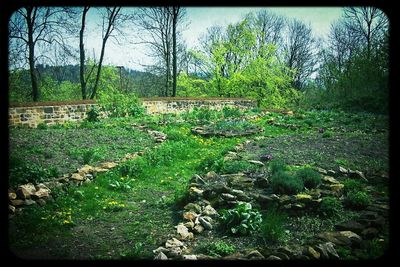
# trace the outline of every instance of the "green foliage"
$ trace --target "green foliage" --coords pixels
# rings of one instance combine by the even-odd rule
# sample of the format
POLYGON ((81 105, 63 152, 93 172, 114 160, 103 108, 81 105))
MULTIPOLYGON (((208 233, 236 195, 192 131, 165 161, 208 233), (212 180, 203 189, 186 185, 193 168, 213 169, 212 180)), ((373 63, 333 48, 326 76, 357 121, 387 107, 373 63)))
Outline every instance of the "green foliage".
POLYGON ((276 243, 283 240, 285 236, 285 230, 284 226, 287 219, 287 215, 286 214, 275 209, 271 209, 267 211, 267 212, 263 217, 263 221, 260 228, 262 238, 267 242, 276 243))
POLYGON ((319 212, 323 215, 328 217, 332 217, 337 215, 343 210, 341 202, 336 198, 334 197, 323 197, 319 208, 319 212))
POLYGON ((218 131, 243 131, 251 127, 253 127, 255 126, 251 123, 247 121, 243 120, 237 121, 238 120, 230 121, 221 120, 210 126, 214 129, 218 131))
POLYGON ((224 230, 236 235, 248 235, 253 233, 259 230, 260 225, 262 222, 262 216, 257 210, 253 209, 250 203, 240 203, 233 209, 225 210, 221 210, 221 215, 220 220, 221 226, 224 230))
POLYGON ((98 152, 94 149, 86 149, 82 151, 84 152, 80 152, 82 156, 82 159, 84 164, 88 164, 92 162, 92 161, 96 161, 100 159, 100 156, 98 152))
POLYGON ((236 250, 235 246, 231 245, 228 244, 223 241, 219 241, 209 244, 205 245, 203 248, 206 254, 215 257, 223 257, 234 253, 236 250))
POLYGON ((351 191, 347 193, 345 200, 345 204, 351 208, 358 210, 366 208, 370 203, 370 198, 366 192, 360 191, 351 191))
POLYGON ((274 159, 269 162, 268 166, 271 173, 274 174, 278 172, 285 171, 288 169, 286 164, 281 160, 277 159, 274 159))
POLYGON ((226 107, 223 107, 222 111, 224 118, 238 118, 242 115, 242 111, 238 108, 232 107, 233 108, 229 107, 225 106, 226 107))
POLYGON ((300 177, 295 176, 297 175, 292 175, 288 172, 283 171, 279 171, 275 173, 274 173, 271 178, 271 184, 272 188, 275 193, 288 194, 294 194, 298 193, 303 190, 304 186, 304 184, 300 177))
POLYGON ((353 179, 346 179, 342 182, 344 185, 344 191, 346 194, 350 192, 355 191, 353 192, 363 191, 363 190, 365 186, 363 183, 357 180, 353 179))
POLYGON ((98 122, 99 120, 100 113, 99 109, 95 106, 92 106, 90 110, 87 112, 87 116, 86 120, 90 122, 98 122))
POLYGON ((327 138, 332 137, 332 132, 328 131, 325 131, 322 135, 323 138, 327 138))
POLYGON ((118 191, 127 191, 131 190, 133 185, 134 179, 132 179, 128 177, 120 177, 119 179, 117 178, 110 182, 109 186, 115 190, 118 191))
POLYGON ((144 109, 141 105, 136 95, 132 94, 123 94, 113 89, 105 92, 101 91, 99 93, 98 103, 102 110, 106 112, 109 117, 124 117, 129 116, 133 117, 138 116, 144 113, 144 109))
MULTIPOLYGON (((221 169, 220 170, 221 172, 225 174, 229 174, 243 172, 253 172, 257 170, 258 168, 258 166, 254 164, 250 163, 246 161, 236 160, 232 161, 224 161, 221 169)), ((219 165, 215 165, 213 166, 217 166, 219 165)))
POLYGON ((311 168, 307 167, 306 167, 298 170, 297 169, 296 176, 299 178, 303 181, 305 187, 310 188, 308 189, 315 188, 321 183, 321 175, 317 172, 311 168))

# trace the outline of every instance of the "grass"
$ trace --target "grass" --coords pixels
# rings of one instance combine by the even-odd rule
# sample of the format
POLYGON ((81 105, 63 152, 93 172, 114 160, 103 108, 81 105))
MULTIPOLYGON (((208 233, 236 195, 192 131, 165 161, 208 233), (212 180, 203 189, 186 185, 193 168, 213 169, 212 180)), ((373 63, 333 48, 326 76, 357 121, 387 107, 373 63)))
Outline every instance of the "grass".
MULTIPOLYGON (((68 187, 65 191, 53 192, 55 202, 49 202, 45 207, 31 206, 25 207, 22 213, 10 220, 9 234, 10 248, 21 256, 34 255, 38 258, 92 259, 152 259, 152 251, 163 244, 174 232, 174 225, 181 221, 181 211, 186 202, 188 180, 195 174, 204 174, 211 170, 219 172, 257 171, 259 167, 246 161, 250 159, 259 160, 259 154, 271 154, 273 158, 267 165, 273 174, 287 172, 291 175, 295 170, 285 168, 285 164, 275 163, 280 160, 288 164, 317 166, 328 169, 340 166, 379 172, 388 170, 387 133, 379 131, 387 128, 387 119, 374 115, 324 111, 301 111, 292 116, 272 112, 249 122, 263 128, 264 132, 256 134, 267 138, 247 144, 240 160, 223 162, 224 155, 246 139, 216 137, 208 138, 192 135, 190 129, 195 125, 214 122, 229 117, 257 113, 253 111, 239 113, 235 110, 226 110, 222 112, 196 111, 186 114, 162 116, 145 116, 138 118, 115 118, 99 122, 43 127, 36 129, 10 128, 11 157, 10 170, 20 170, 10 176, 11 181, 26 170, 23 166, 35 169, 36 177, 43 177, 49 165, 57 167, 60 171, 75 168, 85 163, 94 164, 99 161, 118 159, 127 153, 148 148, 143 156, 127 161, 110 171, 100 174, 90 183, 77 187, 68 187), (144 124, 153 129, 161 131, 168 135, 167 141, 156 147, 147 135, 132 128, 133 123, 144 124), (301 127, 291 128, 266 123, 273 118, 281 124, 293 124, 301 127), (324 139, 317 128, 326 128, 333 136, 324 139)), ((215 233, 215 237, 198 235, 198 242, 209 248, 206 252, 210 255, 228 255, 246 246, 255 247, 271 243, 278 244, 293 242, 304 244, 320 232, 334 230, 334 224, 356 216, 356 211, 340 212, 335 218, 323 217, 313 213, 292 217, 271 210, 263 214, 263 221, 259 234, 239 238, 232 236, 227 237, 215 233)), ((380 253, 381 244, 371 240, 365 247, 380 253)), ((345 184, 345 190, 361 186, 349 180, 345 184)), ((350 257, 354 256, 343 249, 340 254, 350 257)))

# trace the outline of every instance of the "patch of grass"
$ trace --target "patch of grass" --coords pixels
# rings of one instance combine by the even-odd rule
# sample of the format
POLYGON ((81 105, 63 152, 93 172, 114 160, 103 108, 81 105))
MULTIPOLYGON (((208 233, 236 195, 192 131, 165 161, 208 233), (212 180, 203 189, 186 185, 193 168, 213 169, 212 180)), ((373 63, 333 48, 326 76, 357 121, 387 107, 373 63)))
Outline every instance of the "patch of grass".
POLYGON ((202 246, 201 251, 204 251, 207 255, 215 257, 223 257, 234 253, 236 250, 235 246, 229 244, 223 241, 218 241, 210 244, 204 245, 202 246))
POLYGON ((333 133, 329 131, 325 131, 322 135, 322 138, 329 138, 333 136, 333 133))
POLYGON ((302 191, 304 187, 304 184, 302 180, 298 177, 289 173, 290 172, 281 171, 277 171, 279 172, 274 173, 271 178, 271 184, 272 188, 275 193, 286 194, 294 194, 298 193, 302 191))
POLYGON ((280 211, 275 209, 272 209, 267 211, 267 212, 263 217, 263 221, 260 228, 261 232, 261 236, 266 243, 277 243, 284 240, 286 234, 285 231, 285 222, 287 219, 287 215, 284 213, 280 211))
POLYGON ((229 174, 243 172, 252 172, 257 171, 257 170, 259 167, 257 165, 250 163, 246 161, 234 160, 236 161, 226 161, 224 162, 220 171, 225 174, 229 174))
POLYGON ((355 192, 359 191, 363 191, 365 186, 363 182, 353 179, 349 178, 342 181, 342 182, 344 185, 344 191, 346 194, 352 191, 356 191, 355 192))
POLYGON ((269 169, 269 171, 273 174, 284 171, 288 170, 288 168, 286 164, 281 160, 277 159, 274 159, 270 161, 268 165, 269 169))
POLYGON ((360 210, 366 208, 370 203, 370 198, 366 192, 360 191, 351 191, 346 194, 345 202, 346 206, 347 206, 353 209, 360 210))
POLYGON ((303 168, 302 168, 296 171, 296 176, 303 181, 305 187, 310 188, 308 189, 315 188, 321 183, 321 175, 317 172, 311 168, 307 167, 303 168))
POLYGON ((320 214, 326 217, 333 217, 339 214, 343 209, 342 204, 337 198, 333 197, 323 197, 322 200, 321 205, 320 203, 319 210, 320 214))

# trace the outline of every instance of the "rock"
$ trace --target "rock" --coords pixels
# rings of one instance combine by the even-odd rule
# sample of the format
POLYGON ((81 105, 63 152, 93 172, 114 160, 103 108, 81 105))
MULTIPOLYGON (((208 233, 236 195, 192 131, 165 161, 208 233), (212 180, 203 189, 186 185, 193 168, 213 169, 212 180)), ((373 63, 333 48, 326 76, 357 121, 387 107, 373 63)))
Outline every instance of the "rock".
POLYGON ((290 257, 285 253, 280 252, 276 252, 273 254, 282 260, 290 260, 290 257))
POLYGON ((201 206, 199 204, 193 203, 188 203, 188 204, 184 206, 184 210, 196 212, 194 213, 201 213, 202 211, 201 206))
POLYGON ((350 246, 359 245, 359 244, 362 240, 360 236, 355 233, 351 231, 339 231, 337 232, 324 232, 317 235, 317 236, 323 240, 334 243, 334 244, 339 245, 350 246))
POLYGON ((257 250, 252 250, 248 252, 245 256, 245 258, 254 260, 258 260, 265 259, 265 257, 257 250))
POLYGON ((361 236, 365 239, 371 239, 375 238, 379 235, 379 231, 376 228, 370 227, 365 229, 361 232, 361 236))
POLYGON ((9 214, 15 214, 15 210, 16 210, 15 206, 11 205, 8 205, 9 214))
POLYGON ((193 181, 198 184, 206 184, 206 182, 203 178, 202 179, 200 175, 196 174, 194 174, 191 179, 191 181, 193 181))
POLYGON ((245 176, 244 174, 235 174, 227 176, 229 185, 236 188, 245 189, 253 187, 253 179, 250 178, 245 176))
POLYGON ((193 233, 191 233, 189 232, 187 227, 182 224, 184 223, 181 223, 177 225, 177 232, 179 236, 179 238, 180 240, 193 239, 193 233))
POLYGON ((34 200, 30 199, 26 199, 24 202, 24 204, 29 206, 32 205, 36 205, 37 204, 34 200))
POLYGON ((307 194, 299 194, 295 195, 295 197, 297 201, 308 202, 312 200, 312 196, 307 194))
POLYGON ((339 259, 339 256, 336 251, 332 242, 326 242, 328 243, 319 244, 316 248, 317 251, 319 252, 322 259, 339 259))
POLYGON ((333 184, 329 185, 330 190, 335 192, 339 192, 344 188, 344 184, 339 183, 337 184, 333 184))
POLYGON ((27 199, 31 197, 31 195, 35 193, 36 191, 35 186, 31 183, 30 183, 23 185, 19 186, 16 192, 16 194, 19 198, 23 199, 27 199))
POLYGON ((187 220, 194 221, 199 215, 194 212, 188 211, 190 212, 186 212, 183 214, 183 218, 187 220))
POLYGON ((193 221, 187 221, 189 222, 185 222, 183 225, 189 229, 193 229, 195 225, 193 221))
POLYGON ((260 156, 260 160, 265 162, 269 161, 274 157, 270 154, 265 154, 260 156))
POLYGON ((248 162, 259 166, 265 166, 265 164, 263 162, 255 160, 248 160, 248 162))
POLYGON ((189 192, 189 193, 191 196, 200 197, 203 195, 204 190, 202 190, 196 187, 190 187, 189 192))
POLYGON ((182 247, 183 247, 184 243, 175 238, 173 238, 168 240, 167 240, 165 244, 166 249, 167 248, 182 247))
POLYGON ((200 234, 201 233, 204 231, 204 227, 202 225, 198 224, 199 225, 195 225, 193 229, 194 229, 195 232, 200 234))
POLYGON ((197 260, 197 256, 195 255, 183 255, 182 258, 184 260, 197 260))
POLYGON ((168 260, 168 258, 163 252, 159 252, 154 258, 154 260, 168 260))
POLYGON ((335 177, 329 176, 323 176, 321 180, 324 182, 332 184, 339 184, 339 181, 334 178, 335 177))
POLYGON ((8 196, 9 200, 13 200, 17 198, 17 197, 16 193, 11 192, 7 194, 9 195, 8 196))
POLYGON ((210 220, 206 220, 206 217, 199 217, 199 221, 204 228, 208 230, 212 230, 213 229, 212 224, 208 221, 210 220))
POLYGON ((236 252, 230 255, 228 255, 222 258, 224 260, 239 260, 244 259, 242 254, 240 252, 236 252))
POLYGON ((210 205, 207 205, 203 210, 203 212, 201 212, 205 215, 210 216, 218 216, 218 212, 210 205))
POLYGON ((25 204, 24 200, 18 199, 13 199, 15 200, 10 200, 10 204, 15 207, 21 206, 25 204))
POLYGON ((36 202, 39 206, 43 206, 47 203, 46 202, 45 200, 40 198, 41 199, 37 199, 36 202))
POLYGON ((219 177, 220 176, 213 171, 211 171, 209 172, 205 175, 205 179, 206 181, 210 181, 217 180, 219 177))
POLYGON ((327 175, 332 176, 336 176, 337 175, 335 171, 333 170, 327 170, 327 175))
POLYGON ((274 255, 270 255, 267 259, 266 257, 266 260, 282 260, 282 259, 274 255))
POLYGON ((269 184, 270 184, 268 179, 264 177, 260 177, 256 179, 254 183, 257 186, 261 188, 265 188, 269 186, 269 184))
POLYGON ((99 167, 105 169, 111 169, 117 166, 117 163, 113 162, 105 162, 101 164, 100 163, 99 167))
POLYGON ((359 234, 365 229, 365 226, 354 220, 351 220, 346 222, 340 223, 335 225, 335 228, 339 231, 351 231, 356 233, 359 234))
POLYGON ((39 190, 35 192, 35 193, 30 196, 34 199, 46 198, 49 197, 51 190, 47 188, 48 189, 43 188, 39 188, 39 190))
POLYGON ((321 174, 326 175, 328 174, 327 170, 317 167, 317 171, 321 174))
POLYGON ((94 167, 89 165, 85 165, 81 168, 77 169, 78 172, 81 173, 87 174, 95 172, 94 171, 94 167))
POLYGON ((313 259, 320 259, 321 254, 312 247, 310 246, 308 246, 306 250, 306 253, 305 254, 310 256, 313 259))
POLYGON ((312 197, 317 199, 321 197, 321 190, 319 189, 313 189, 308 191, 307 190, 307 194, 311 195, 312 197))
POLYGON ((361 179, 367 182, 368 182, 368 180, 362 172, 357 170, 353 171, 354 170, 348 170, 349 177, 352 178, 357 179, 361 179))
POLYGON ((236 196, 232 195, 233 194, 222 193, 221 195, 223 199, 228 200, 232 200, 230 201, 235 200, 236 200, 236 196))
POLYGON ((339 172, 343 173, 341 174, 346 174, 347 175, 348 174, 348 170, 345 168, 341 166, 339 166, 339 172))
POLYGON ((73 173, 70 178, 71 179, 77 181, 83 181, 85 180, 85 176, 79 173, 73 173))
POLYGON ((108 170, 109 169, 98 167, 94 167, 93 171, 96 173, 107 172, 108 170))

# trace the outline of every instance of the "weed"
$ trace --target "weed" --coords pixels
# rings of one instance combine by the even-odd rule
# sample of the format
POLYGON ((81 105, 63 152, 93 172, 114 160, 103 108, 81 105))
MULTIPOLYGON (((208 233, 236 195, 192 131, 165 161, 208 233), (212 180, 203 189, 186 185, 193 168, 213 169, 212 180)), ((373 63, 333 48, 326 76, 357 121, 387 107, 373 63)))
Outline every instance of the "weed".
POLYGON ((223 241, 217 241, 219 242, 214 242, 212 243, 202 247, 202 251, 203 249, 206 253, 208 255, 215 257, 223 257, 232 254, 236 251, 236 248, 232 245, 230 245, 226 243, 223 241))
POLYGON ((311 188, 316 188, 321 182, 321 178, 320 174, 311 168, 307 167, 297 170, 296 175, 299 178, 304 182, 304 186, 310 189, 311 188))
POLYGON ((362 191, 351 191, 347 193, 345 200, 345 204, 351 208, 358 210, 363 209, 369 205, 370 203, 370 199, 367 193, 362 191))
POLYGON ((132 189, 133 183, 135 180, 128 177, 121 177, 118 179, 113 180, 115 181, 110 182, 109 186, 115 190, 120 191, 127 191, 132 189))
POLYGON ((92 162, 92 161, 96 161, 100 159, 100 157, 96 150, 92 149, 87 149, 82 152, 82 159, 84 164, 88 164, 92 162))
POLYGON ((279 171, 275 173, 274 173, 271 178, 271 185, 274 192, 284 194, 294 194, 298 193, 303 190, 304 186, 304 184, 302 180, 298 177, 294 175, 292 175, 288 172, 283 171, 279 171))
POLYGON ((261 232, 261 237, 265 240, 263 241, 268 242, 275 243, 283 240, 286 233, 285 232, 284 224, 287 218, 287 215, 275 209, 270 209, 263 217, 263 221, 260 228, 261 232))
POLYGON ((243 235, 247 235, 255 232, 259 230, 260 225, 262 221, 262 217, 260 213, 256 210, 252 209, 251 203, 240 203, 233 209, 225 210, 221 210, 221 215, 220 219, 221 225, 224 230, 229 232, 233 234, 243 235))
POLYGON ((333 197, 323 197, 322 200, 321 204, 319 208, 320 213, 324 216, 328 217, 332 217, 338 214, 343 210, 342 205, 340 201, 337 198, 333 197))

